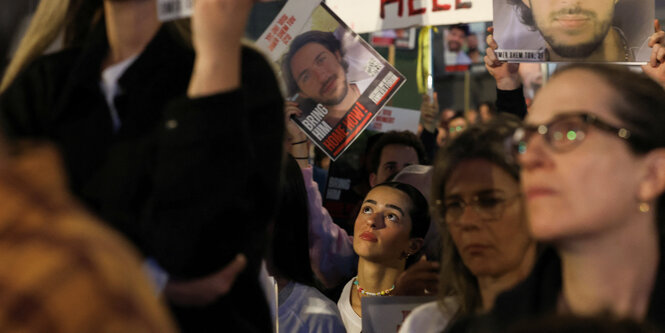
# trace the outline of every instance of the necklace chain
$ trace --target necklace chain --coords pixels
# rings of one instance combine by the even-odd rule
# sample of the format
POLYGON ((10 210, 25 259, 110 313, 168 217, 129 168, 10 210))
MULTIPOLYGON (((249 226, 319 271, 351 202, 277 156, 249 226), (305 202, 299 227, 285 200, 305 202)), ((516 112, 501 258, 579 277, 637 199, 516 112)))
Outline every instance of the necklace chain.
POLYGON ((364 296, 389 296, 394 289, 395 289, 395 285, 394 285, 390 288, 376 293, 372 292, 365 291, 362 287, 359 286, 359 282, 358 281, 357 276, 356 276, 353 283, 356 287, 359 293, 364 296))

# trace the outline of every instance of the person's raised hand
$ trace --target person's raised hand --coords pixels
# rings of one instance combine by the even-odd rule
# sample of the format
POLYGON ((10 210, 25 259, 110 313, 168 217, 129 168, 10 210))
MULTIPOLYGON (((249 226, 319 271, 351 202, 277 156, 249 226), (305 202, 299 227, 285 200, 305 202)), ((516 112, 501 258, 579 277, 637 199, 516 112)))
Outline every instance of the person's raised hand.
POLYGON ((299 108, 297 102, 289 101, 285 101, 285 121, 287 132, 287 141, 292 144, 296 142, 300 142, 307 139, 307 137, 303 131, 297 126, 295 122, 292 118, 301 116, 302 112, 299 108))
POLYGON ((660 84, 665 87, 665 65, 662 64, 665 62, 665 33, 662 29, 657 18, 654 22, 654 34, 651 35, 649 39, 648 44, 652 49, 650 60, 647 64, 642 66, 643 72, 660 84))
POLYGON ((395 288, 392 295, 399 296, 415 296, 436 295, 438 291, 439 263, 427 261, 423 256, 421 260, 412 265, 406 270, 400 274, 395 284, 395 288))
POLYGON ((432 96, 425 94, 422 95, 422 100, 420 108, 421 113, 420 116, 421 120, 420 121, 426 131, 433 133, 436 129, 437 123, 437 117, 439 112, 438 97, 436 92, 433 92, 432 96))
POLYGON ((191 98, 235 89, 240 86, 240 61, 242 44, 241 40, 243 36, 249 14, 255 0, 197 0, 193 2, 192 27, 192 41, 196 54, 196 59, 188 93, 191 98))
POLYGON ((486 38, 486 42, 488 46, 486 50, 486 54, 484 58, 485 65, 489 73, 494 77, 499 90, 513 90, 519 88, 521 84, 521 79, 519 75, 519 63, 509 63, 500 61, 494 51, 499 47, 493 37, 493 27, 489 27, 487 30, 488 34, 486 38))

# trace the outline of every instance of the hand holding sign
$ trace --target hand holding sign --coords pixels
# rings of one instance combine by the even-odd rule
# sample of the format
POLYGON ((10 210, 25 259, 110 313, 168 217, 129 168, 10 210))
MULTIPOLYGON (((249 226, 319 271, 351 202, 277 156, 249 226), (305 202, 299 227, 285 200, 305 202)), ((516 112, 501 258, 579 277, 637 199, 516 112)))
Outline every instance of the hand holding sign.
POLYGON ((508 63, 500 61, 494 51, 499 47, 493 37, 494 28, 492 27, 487 28, 488 34, 486 38, 486 42, 488 46, 486 50, 486 55, 484 59, 488 71, 495 79, 497 84, 497 88, 501 90, 513 90, 519 88, 521 84, 521 80, 518 72, 519 68, 519 63, 508 63))
POLYGON ((654 22, 654 34, 649 39, 648 44, 652 49, 650 60, 647 64, 642 66, 643 71, 655 81, 665 86, 665 36, 665 32, 662 30, 657 18, 654 22))
POLYGON ((416 296, 435 295, 438 291, 438 286, 439 270, 440 266, 438 262, 427 261, 424 257, 421 260, 411 266, 399 276, 395 284, 395 289, 392 295, 399 296, 416 296))

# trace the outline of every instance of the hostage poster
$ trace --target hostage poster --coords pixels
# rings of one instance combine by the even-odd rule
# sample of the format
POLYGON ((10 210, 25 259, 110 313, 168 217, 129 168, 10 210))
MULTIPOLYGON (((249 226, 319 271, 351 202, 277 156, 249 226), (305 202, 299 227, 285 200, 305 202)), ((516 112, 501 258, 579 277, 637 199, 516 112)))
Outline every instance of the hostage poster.
POLYGON ((603 62, 630 64, 644 63, 649 60, 651 50, 648 46, 648 39, 653 32, 655 4, 653 0, 589 1, 544 1, 494 0, 494 36, 499 48, 495 51, 500 60, 512 62, 603 62))
POLYGON ((346 26, 325 4, 306 0, 290 0, 255 44, 276 64, 286 92, 287 100, 302 112, 294 120, 313 142, 333 160, 338 158, 366 128, 405 81, 404 77, 353 31, 346 26))

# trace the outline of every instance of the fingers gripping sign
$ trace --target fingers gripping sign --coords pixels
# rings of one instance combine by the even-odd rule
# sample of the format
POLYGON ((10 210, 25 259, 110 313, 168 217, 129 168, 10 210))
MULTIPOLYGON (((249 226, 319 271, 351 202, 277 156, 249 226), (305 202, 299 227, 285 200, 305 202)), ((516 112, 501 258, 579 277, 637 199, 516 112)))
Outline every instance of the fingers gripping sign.
POLYGON ((665 67, 663 63, 665 59, 665 33, 661 28, 659 21, 656 19, 654 22, 654 33, 650 36, 648 44, 652 49, 650 60, 647 64, 642 66, 644 73, 663 86, 665 86, 665 67))
POLYGON ((488 71, 495 79, 497 84, 497 88, 501 90, 513 90, 519 88, 521 84, 521 80, 518 72, 519 68, 519 63, 508 63, 500 61, 494 51, 499 47, 493 37, 494 28, 492 27, 487 28, 488 34, 486 38, 486 42, 488 46, 486 50, 486 55, 484 58, 485 64, 488 71))

